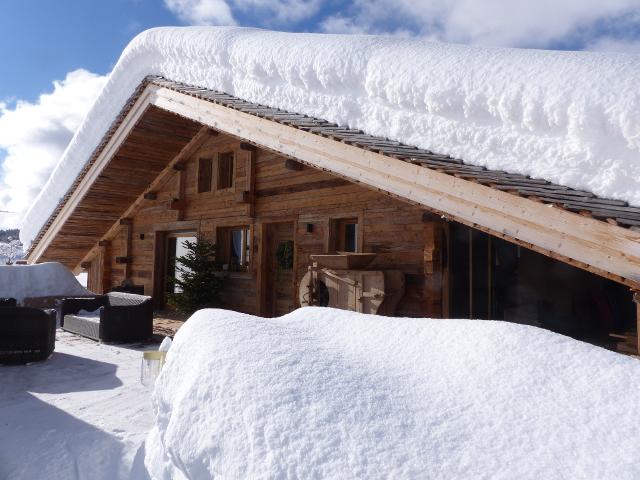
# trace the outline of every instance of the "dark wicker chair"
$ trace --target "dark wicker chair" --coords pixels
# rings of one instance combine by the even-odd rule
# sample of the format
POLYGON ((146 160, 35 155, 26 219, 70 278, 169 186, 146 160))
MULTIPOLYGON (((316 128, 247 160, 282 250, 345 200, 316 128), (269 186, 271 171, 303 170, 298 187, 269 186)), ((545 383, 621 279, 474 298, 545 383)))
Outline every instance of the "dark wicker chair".
POLYGON ((130 293, 140 295, 144 295, 144 286, 142 285, 125 285, 123 286, 117 286, 113 288, 112 288, 111 292, 117 292, 130 293))
POLYGON ((5 307, 0 309, 0 364, 23 364, 47 359, 55 349, 56 314, 55 310, 44 310, 26 307, 5 307))
POLYGON ((0 307, 16 307, 17 303, 15 298, 0 298, 0 307))
POLYGON ((62 300, 60 307, 61 326, 63 330, 78 334, 96 340, 110 342, 128 342, 145 340, 151 337, 153 332, 153 306, 151 297, 118 292, 112 292, 105 295, 90 299, 76 298, 69 298, 62 300), (82 310, 89 312, 97 311, 95 316, 78 313, 82 310))

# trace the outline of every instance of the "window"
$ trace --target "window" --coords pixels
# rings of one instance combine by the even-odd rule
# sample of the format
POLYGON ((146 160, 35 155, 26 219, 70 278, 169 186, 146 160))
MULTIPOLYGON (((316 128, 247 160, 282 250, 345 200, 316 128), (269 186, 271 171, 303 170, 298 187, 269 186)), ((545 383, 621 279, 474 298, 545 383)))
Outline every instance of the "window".
POLYGON ((221 190, 233 187, 234 166, 234 152, 220 153, 218 158, 217 181, 217 190, 221 190))
POLYGON ((251 230, 249 226, 241 226, 237 227, 227 227, 218 229, 217 236, 218 259, 223 266, 223 268, 231 271, 246 270, 251 260, 251 230))
POLYGON ((358 252, 358 218, 350 218, 348 219, 338 219, 333 221, 333 250, 339 252, 358 252))
POLYGON ((210 192, 212 187, 212 158, 200 158, 198 161, 198 167, 197 192, 200 193, 206 192, 210 192))

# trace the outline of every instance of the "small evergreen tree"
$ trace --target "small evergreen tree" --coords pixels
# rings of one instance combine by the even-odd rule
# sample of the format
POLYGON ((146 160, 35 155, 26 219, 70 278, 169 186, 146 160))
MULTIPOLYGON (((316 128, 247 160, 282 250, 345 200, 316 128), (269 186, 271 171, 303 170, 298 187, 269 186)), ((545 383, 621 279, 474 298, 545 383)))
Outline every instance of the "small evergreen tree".
POLYGON ((179 278, 173 278, 169 279, 171 286, 177 286, 180 291, 169 295, 169 300, 179 311, 189 314, 199 309, 216 307, 220 306, 220 295, 224 282, 220 269, 215 259, 216 246, 203 236, 199 234, 195 242, 185 240, 183 244, 187 251, 186 255, 176 258, 176 271, 180 273, 179 278))

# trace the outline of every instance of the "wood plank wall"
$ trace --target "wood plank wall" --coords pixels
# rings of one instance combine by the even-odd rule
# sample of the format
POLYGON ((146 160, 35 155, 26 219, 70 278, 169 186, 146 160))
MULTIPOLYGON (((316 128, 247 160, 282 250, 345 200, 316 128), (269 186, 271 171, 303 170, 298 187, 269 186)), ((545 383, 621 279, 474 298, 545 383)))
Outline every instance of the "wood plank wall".
MULTIPOLYGON (((379 253, 371 269, 402 270, 406 274, 407 292, 396 314, 411 316, 442 316, 442 272, 440 256, 440 239, 445 223, 436 218, 425 221, 424 210, 372 190, 309 167, 300 168, 277 154, 262 150, 249 151, 242 149, 239 141, 225 135, 207 136, 201 146, 184 164, 184 170, 172 172, 155 191, 155 199, 144 200, 140 209, 133 216, 130 271, 133 283, 144 285, 146 294, 158 293, 160 272, 155 271, 154 259, 164 241, 156 241, 165 231, 198 231, 215 241, 217 228, 248 225, 252 228, 252 261, 248 271, 231 273, 224 295, 225 307, 253 314, 261 314, 257 283, 267 281, 260 277, 259 261, 264 224, 289 220, 294 224, 295 249, 293 290, 307 270, 310 254, 328 252, 331 220, 342 218, 359 218, 359 241, 363 251, 379 253), (229 151, 236 152, 234 187, 228 190, 198 193, 198 160, 229 151), (178 209, 171 209, 173 199, 183 199, 178 209), (253 194, 242 194, 255 186, 253 194), (310 233, 306 224, 312 224, 310 233), (250 157, 254 163, 252 173, 250 157)), ((124 256, 126 249, 126 227, 113 238, 109 249, 110 285, 105 285, 105 290, 124 281, 125 267, 116 262, 116 257, 124 256)), ((99 266, 101 262, 92 262, 92 267, 99 266)))

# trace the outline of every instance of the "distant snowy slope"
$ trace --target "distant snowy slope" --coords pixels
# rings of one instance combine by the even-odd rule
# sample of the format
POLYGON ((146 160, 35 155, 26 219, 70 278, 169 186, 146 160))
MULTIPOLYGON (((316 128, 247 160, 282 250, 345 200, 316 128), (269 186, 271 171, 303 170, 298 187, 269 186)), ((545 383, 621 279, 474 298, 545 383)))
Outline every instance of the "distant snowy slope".
POLYGON ((193 479, 228 478, 419 479, 640 479, 638 458, 640 403, 640 361, 537 328, 503 322, 385 318, 323 308, 305 308, 278 319, 264 319, 222 310, 201 310, 178 331, 154 391, 155 425, 146 443, 146 465, 154 479, 188 478, 193 479))
POLYGON ((139 35, 126 48, 104 89, 43 190, 23 220, 22 241, 28 246, 71 184, 129 96, 146 75, 153 74, 194 85, 227 92, 247 100, 306 114, 460 158, 467 162, 530 175, 640 205, 640 89, 636 88, 640 73, 640 55, 488 48, 434 43, 425 40, 388 37, 282 33, 231 27, 154 28, 139 35))

